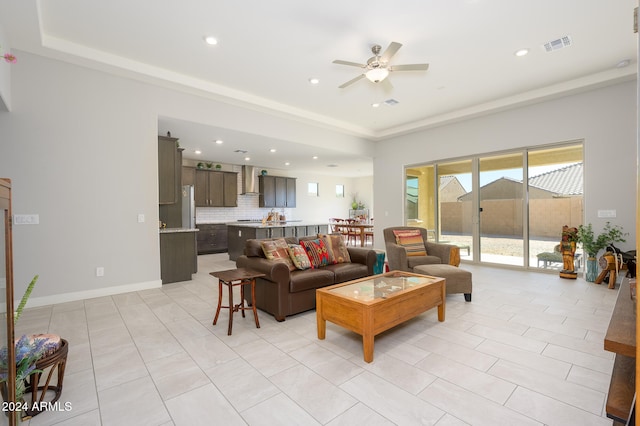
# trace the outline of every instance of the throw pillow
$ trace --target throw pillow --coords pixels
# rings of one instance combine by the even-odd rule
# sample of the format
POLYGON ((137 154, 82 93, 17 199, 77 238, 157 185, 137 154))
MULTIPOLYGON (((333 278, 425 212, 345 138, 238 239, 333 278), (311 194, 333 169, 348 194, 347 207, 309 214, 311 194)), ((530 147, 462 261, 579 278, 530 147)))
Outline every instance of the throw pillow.
POLYGON ((296 268, 300 270, 303 270, 311 268, 311 262, 305 250, 301 245, 297 244, 289 244, 288 250, 291 259, 296 268))
POLYGON ((335 258, 336 263, 349 263, 351 262, 349 253, 345 243, 345 236, 339 233, 335 233, 333 234, 318 234, 318 238, 324 238, 328 240, 335 258))
POLYGON ((305 250, 311 262, 312 268, 315 268, 336 263, 328 241, 324 238, 317 238, 319 239, 307 240, 301 240, 300 244, 305 250))
POLYGON ((289 255, 288 245, 284 238, 272 240, 265 240, 261 241, 261 246, 265 255, 266 259, 282 262, 286 264, 290 270, 294 270, 295 267, 289 255))
POLYGON ((421 233, 419 229, 413 230, 394 230, 393 232, 396 238, 397 244, 403 246, 407 252, 407 256, 426 256, 427 253, 421 233))

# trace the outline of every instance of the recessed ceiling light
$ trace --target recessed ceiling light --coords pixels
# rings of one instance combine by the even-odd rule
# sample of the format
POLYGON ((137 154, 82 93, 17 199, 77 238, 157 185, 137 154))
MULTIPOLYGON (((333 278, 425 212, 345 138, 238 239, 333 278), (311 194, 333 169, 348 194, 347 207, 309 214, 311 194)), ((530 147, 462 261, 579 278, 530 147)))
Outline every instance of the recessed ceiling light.
POLYGON ((219 144, 223 144, 223 141, 218 139, 218 140, 215 141, 215 143, 221 145, 219 144))
POLYGON ((319 79, 314 77, 310 78, 308 80, 310 84, 315 85, 319 84, 319 79))
POLYGON ((205 36, 204 39, 207 44, 212 45, 217 45, 218 42, 216 38, 212 36, 205 36))
POLYGON ((373 103, 370 105, 374 108, 378 108, 380 105, 380 103, 373 103))
POLYGON ((527 48, 523 48, 518 50, 514 53, 515 56, 520 57, 526 56, 529 52, 529 49, 527 48))
POLYGON ((276 151, 276 149, 275 148, 271 148, 270 151, 271 153, 275 153, 276 151))
POLYGON ((245 157, 244 160, 246 161, 250 161, 250 157, 245 157))
POLYGON ((200 152, 202 151, 198 150, 193 151, 195 152, 195 154, 199 155, 202 153, 200 152))
POLYGON ((285 162, 285 166, 289 166, 290 164, 290 162, 285 162))
POLYGON ((318 156, 313 155, 315 156, 311 157, 315 160, 318 159, 318 156))

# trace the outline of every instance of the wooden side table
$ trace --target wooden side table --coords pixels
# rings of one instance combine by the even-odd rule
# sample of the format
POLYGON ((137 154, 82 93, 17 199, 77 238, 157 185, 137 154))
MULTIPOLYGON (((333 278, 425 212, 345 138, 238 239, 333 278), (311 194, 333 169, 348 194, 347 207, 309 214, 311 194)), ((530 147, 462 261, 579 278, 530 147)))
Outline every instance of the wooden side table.
POLYGON ((216 325, 221 308, 229 308, 229 314, 228 335, 232 335, 233 313, 241 310, 243 318, 245 315, 245 309, 252 309, 253 311, 256 327, 260 328, 258 316, 255 301, 255 278, 266 276, 264 274, 244 268, 237 269, 212 272, 209 274, 219 279, 219 298, 215 316, 213 320, 213 325, 216 325), (245 306, 244 287, 247 284, 251 286, 252 303, 251 307, 245 306), (229 302, 228 306, 222 306, 222 285, 228 286, 229 298, 229 302), (240 286, 241 302, 235 305, 233 303, 233 286, 240 286))

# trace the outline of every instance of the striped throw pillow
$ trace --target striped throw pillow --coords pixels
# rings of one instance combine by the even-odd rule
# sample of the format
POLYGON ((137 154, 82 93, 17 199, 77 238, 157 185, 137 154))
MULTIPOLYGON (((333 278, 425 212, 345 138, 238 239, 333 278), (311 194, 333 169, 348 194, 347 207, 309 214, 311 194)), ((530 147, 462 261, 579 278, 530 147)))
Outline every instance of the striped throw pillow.
POLYGON ((407 256, 426 256, 427 253, 421 233, 419 229, 413 230, 395 230, 393 231, 396 238, 396 243, 404 247, 407 252, 407 256))

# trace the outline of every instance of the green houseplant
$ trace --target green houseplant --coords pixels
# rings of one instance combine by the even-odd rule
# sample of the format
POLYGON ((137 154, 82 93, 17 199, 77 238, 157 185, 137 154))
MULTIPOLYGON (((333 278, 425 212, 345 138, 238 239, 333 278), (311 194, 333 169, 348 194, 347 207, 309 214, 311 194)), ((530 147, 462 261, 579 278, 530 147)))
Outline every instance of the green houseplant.
POLYGON ((596 257, 599 251, 605 248, 609 245, 618 242, 625 242, 623 228, 619 225, 612 225, 607 221, 602 232, 596 237, 591 224, 578 226, 577 239, 586 253, 587 257, 587 265, 586 280, 590 282, 596 281, 597 273, 597 268, 596 257))
MULTIPOLYGON (((16 389, 16 410, 21 411, 24 406, 25 380, 36 371, 36 362, 42 357, 45 352, 55 348, 47 339, 31 338, 26 335, 22 335, 15 343, 16 389)), ((39 277, 37 274, 32 280, 25 291, 16 311, 13 315, 13 320, 15 324, 20 318, 33 289, 39 277)), ((7 372, 9 367, 7 364, 8 356, 8 348, 5 346, 0 349, 0 385, 4 386, 6 391, 6 383, 8 376, 7 372)))

